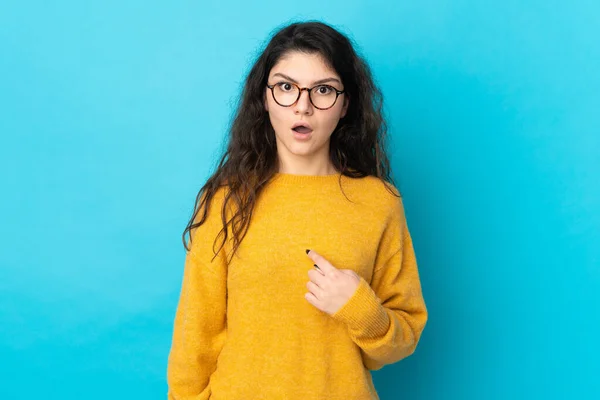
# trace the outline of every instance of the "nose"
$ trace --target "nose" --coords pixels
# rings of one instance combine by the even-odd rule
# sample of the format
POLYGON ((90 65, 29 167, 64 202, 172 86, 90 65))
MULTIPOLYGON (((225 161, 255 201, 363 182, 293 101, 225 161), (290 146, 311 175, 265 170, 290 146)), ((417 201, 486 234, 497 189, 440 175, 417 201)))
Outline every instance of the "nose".
POLYGON ((295 113, 298 114, 308 114, 312 113, 313 109, 308 90, 304 89, 302 90, 301 91, 300 96, 295 105, 295 113))

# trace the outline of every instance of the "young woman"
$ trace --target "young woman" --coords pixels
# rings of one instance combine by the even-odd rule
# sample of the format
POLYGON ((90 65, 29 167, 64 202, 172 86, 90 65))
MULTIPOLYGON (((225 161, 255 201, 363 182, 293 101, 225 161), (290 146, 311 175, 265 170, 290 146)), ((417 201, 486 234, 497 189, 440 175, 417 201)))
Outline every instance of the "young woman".
POLYGON ((390 181, 389 162, 384 149, 386 126, 382 114, 382 98, 365 61, 356 54, 348 38, 327 24, 317 22, 294 23, 276 32, 247 75, 239 107, 230 130, 229 144, 215 172, 201 189, 183 239, 187 252, 167 371, 169 400, 328 399, 352 400, 379 399, 370 373, 413 354, 428 318, 415 257, 399 191, 390 181), (189 248, 184 240, 186 232, 190 233, 189 248))

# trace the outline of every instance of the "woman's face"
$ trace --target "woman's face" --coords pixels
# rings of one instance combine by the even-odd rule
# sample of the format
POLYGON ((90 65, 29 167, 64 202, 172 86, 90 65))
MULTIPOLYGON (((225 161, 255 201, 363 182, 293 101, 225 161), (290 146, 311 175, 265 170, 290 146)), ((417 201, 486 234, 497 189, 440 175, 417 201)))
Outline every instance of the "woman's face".
MULTIPOLYGON (((292 169, 301 169, 308 165, 324 167, 329 165, 329 147, 330 137, 340 119, 345 116, 348 106, 348 99, 345 93, 339 95, 331 108, 324 110, 315 107, 310 101, 308 91, 302 91, 300 97, 296 103, 288 107, 284 107, 275 101, 271 89, 265 87, 265 107, 275 132, 280 165, 292 166, 292 169), (306 122, 313 131, 302 135, 291 129, 298 122, 306 122)), ((269 72, 268 85, 276 85, 275 91, 278 101, 282 103, 281 98, 296 98, 285 93, 296 89, 290 84, 295 83, 301 88, 319 86, 313 90, 313 100, 318 101, 317 96, 323 96, 322 102, 329 92, 335 97, 335 93, 331 92, 326 88, 318 85, 327 85, 342 91, 344 87, 338 74, 325 63, 319 54, 307 54, 299 52, 290 52, 279 60, 269 72)), ((317 106, 324 108, 322 104, 317 102, 317 106)))

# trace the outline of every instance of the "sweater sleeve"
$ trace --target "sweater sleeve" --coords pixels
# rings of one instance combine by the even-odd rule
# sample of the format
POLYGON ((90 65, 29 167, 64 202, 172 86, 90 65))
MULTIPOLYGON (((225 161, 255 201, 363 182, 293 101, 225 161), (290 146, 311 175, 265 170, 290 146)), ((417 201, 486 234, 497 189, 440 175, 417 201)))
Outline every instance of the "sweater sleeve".
POLYGON ((352 340, 360 347, 364 365, 368 370, 377 370, 388 364, 394 363, 410 355, 414 352, 426 323, 428 314, 422 293, 416 259, 401 200, 396 198, 381 239, 370 284, 362 277, 356 291, 344 306, 333 314, 333 318, 346 324, 352 340))
MULTIPOLYGON (((193 231, 190 250, 186 255, 182 283, 179 300, 175 314, 171 348, 169 355, 167 368, 168 400, 208 400, 211 394, 210 376, 216 369, 217 358, 225 342, 227 332, 226 328, 227 268, 224 246, 215 257, 213 250, 213 243, 221 228, 221 205, 219 201, 213 201, 205 222, 193 231)), ((215 250, 219 249, 221 237, 215 242, 215 250)))

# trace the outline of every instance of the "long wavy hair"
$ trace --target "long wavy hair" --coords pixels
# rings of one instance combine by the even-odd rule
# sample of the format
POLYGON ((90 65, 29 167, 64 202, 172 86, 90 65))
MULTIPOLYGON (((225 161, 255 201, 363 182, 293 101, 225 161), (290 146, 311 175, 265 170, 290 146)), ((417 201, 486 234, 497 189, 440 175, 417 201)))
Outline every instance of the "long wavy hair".
MULTIPOLYGON (((275 133, 264 105, 267 80, 272 67, 289 52, 302 52, 308 54, 319 54, 340 77, 349 100, 348 111, 331 134, 329 156, 333 165, 341 175, 356 178, 374 176, 393 184, 388 158, 386 154, 387 125, 383 116, 383 96, 373 79, 369 66, 364 59, 357 54, 349 38, 326 23, 314 21, 292 23, 277 30, 252 66, 245 80, 243 90, 229 129, 227 148, 214 172, 200 190, 196 198, 194 212, 183 233, 183 243, 186 250, 190 250, 186 242, 186 233, 192 241, 191 231, 204 223, 207 217, 212 199, 221 186, 227 188, 221 211, 223 228, 217 236, 223 236, 221 247, 225 244, 228 236, 227 226, 231 224, 233 243, 232 257, 239 246, 248 229, 256 200, 265 186, 278 170, 278 163, 275 133), (229 202, 234 202, 235 214, 227 221, 227 211, 229 202), (198 221, 199 211, 204 212, 198 221)), ((387 188, 395 196, 393 188, 387 188)))

